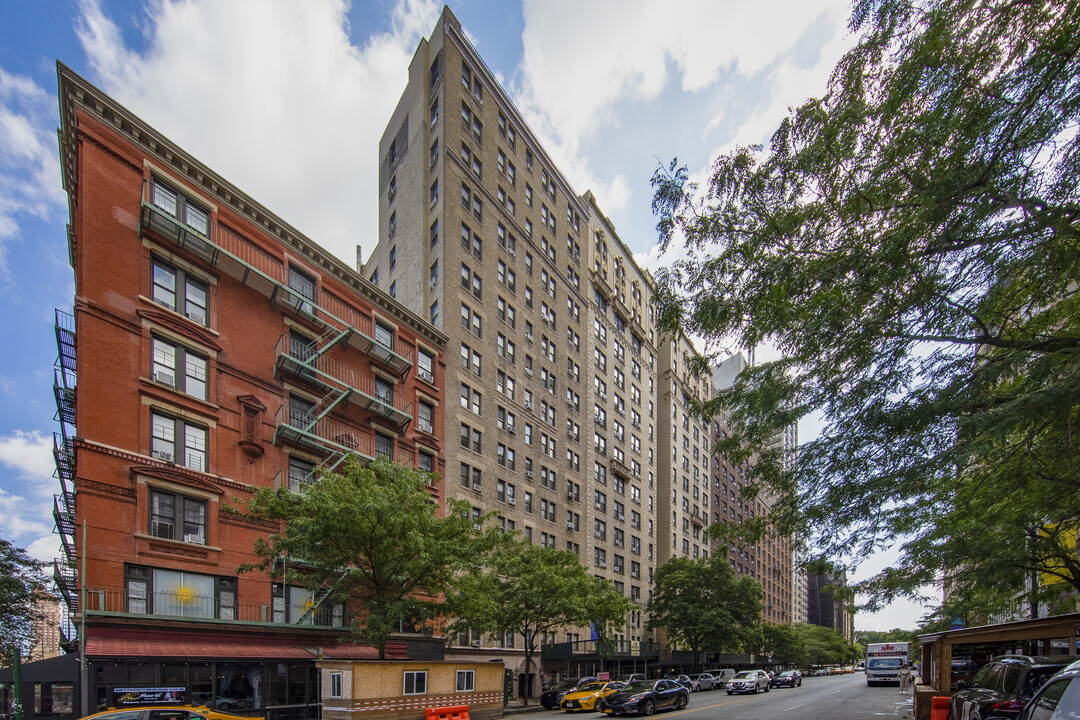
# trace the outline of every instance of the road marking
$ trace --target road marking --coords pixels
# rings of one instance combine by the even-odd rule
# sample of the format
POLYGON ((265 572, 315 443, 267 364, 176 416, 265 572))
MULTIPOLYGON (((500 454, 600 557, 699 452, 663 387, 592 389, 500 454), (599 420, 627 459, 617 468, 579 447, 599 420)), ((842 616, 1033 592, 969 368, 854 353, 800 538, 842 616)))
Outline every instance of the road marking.
POLYGON ((787 709, 785 712, 793 710, 801 706, 801 704, 799 704, 797 705, 787 709))
POLYGON ((840 690, 836 690, 838 691, 835 691, 831 694, 838 694, 842 691, 840 690))

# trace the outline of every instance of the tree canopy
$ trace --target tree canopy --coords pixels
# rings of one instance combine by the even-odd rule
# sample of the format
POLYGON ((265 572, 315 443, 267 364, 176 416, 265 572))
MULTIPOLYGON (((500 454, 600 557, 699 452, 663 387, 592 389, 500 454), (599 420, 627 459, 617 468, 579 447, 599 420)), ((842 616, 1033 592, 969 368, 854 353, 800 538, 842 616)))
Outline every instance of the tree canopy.
POLYGON ((810 531, 825 554, 849 564, 894 541, 902 544, 898 564, 860 585, 873 609, 930 583, 948 582, 952 596, 1007 599, 1035 576, 1042 600, 1058 597, 1062 587, 1080 589, 1076 534, 1080 518, 1080 296, 1076 292, 1080 278, 1080 3, 1056 0, 857 0, 851 23, 858 40, 834 70, 826 96, 808 101, 784 119, 767 147, 741 147, 715 160, 706 188, 697 188, 677 162, 656 171, 654 205, 663 244, 685 238, 688 256, 658 275, 657 309, 660 330, 708 337, 714 358, 734 348, 776 347, 782 359, 748 368, 730 391, 702 411, 730 410, 734 430, 720 448, 740 459, 759 453, 754 479, 780 496, 771 516, 781 529, 810 531), (811 415, 822 420, 821 433, 800 447, 797 462, 787 468, 770 439, 778 429, 811 415))
POLYGON ((439 595, 452 591, 453 584, 463 573, 479 571, 490 548, 497 542, 497 530, 479 531, 468 514, 467 503, 448 501, 445 513, 441 513, 428 489, 431 475, 379 459, 363 467, 350 458, 339 473, 325 474, 298 494, 287 489, 255 488, 246 512, 254 518, 281 522, 282 529, 256 541, 255 552, 262 560, 241 570, 260 569, 284 576, 284 582, 301 585, 315 592, 317 601, 339 603, 362 597, 365 603, 353 626, 359 639, 378 647, 382 656, 387 638, 402 625, 436 624, 445 611, 439 595))
POLYGON ((28 555, 25 550, 4 539, 0 539, 0 666, 11 666, 15 648, 26 654, 32 647, 35 623, 39 614, 34 606, 38 600, 50 597, 47 579, 43 572, 44 564, 28 555))
POLYGON ((712 557, 693 559, 678 556, 660 566, 655 573, 653 596, 647 606, 651 628, 664 628, 670 638, 685 646, 694 653, 695 663, 703 650, 731 652, 740 650, 748 641, 755 645, 760 645, 761 587, 753 578, 746 576, 738 579, 725 556, 713 553, 712 557))
POLYGON ((524 642, 526 674, 531 666, 535 652, 546 635, 564 627, 594 627, 601 641, 606 640, 609 626, 623 623, 632 603, 608 580, 593 576, 572 552, 532 545, 529 541, 515 539, 500 545, 492 555, 485 570, 460 577, 453 592, 447 596, 447 605, 455 620, 451 630, 468 628, 475 631, 505 634, 511 632, 518 634, 524 642))

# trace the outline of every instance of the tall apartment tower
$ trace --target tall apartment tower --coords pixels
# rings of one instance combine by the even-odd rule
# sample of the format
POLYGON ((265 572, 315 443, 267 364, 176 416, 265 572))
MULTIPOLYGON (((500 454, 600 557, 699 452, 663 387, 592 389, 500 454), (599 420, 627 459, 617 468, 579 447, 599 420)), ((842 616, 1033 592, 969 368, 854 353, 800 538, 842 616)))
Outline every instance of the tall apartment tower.
MULTIPOLYGON (((591 195, 575 193, 465 36, 456 17, 446 8, 430 37, 421 41, 410 65, 408 83, 380 141, 380 236, 363 270, 372 282, 429 320, 448 336, 447 393, 459 399, 446 405, 448 493, 472 503, 474 515, 495 511, 503 528, 518 531, 534 543, 574 552, 596 575, 611 579, 633 600, 645 603, 656 557, 652 552, 655 498, 655 354, 649 309, 652 281, 636 264, 591 195)), ((463 635, 458 646, 506 658, 516 639, 463 635)), ((650 639, 640 607, 629 614, 618 637, 627 643, 650 639)), ((546 642, 588 643, 589 629, 572 629, 546 642)))
MULTIPOLYGON (((335 469, 350 453, 362 463, 381 456, 428 472, 443 473, 444 335, 72 71, 59 64, 61 169, 70 209, 69 248, 75 283, 74 313, 57 312, 58 362, 55 391, 61 423, 55 451, 60 488, 55 515, 65 557, 56 567, 56 580, 77 628, 86 677, 83 709, 115 704, 133 688, 178 688, 181 702, 231 708, 276 719, 318 717, 320 704, 316 659, 378 657, 376 649, 340 643, 353 616, 364 609, 361 597, 333 605, 326 596, 261 572, 238 574, 239 565, 256 561, 253 544, 278 527, 227 511, 251 496, 249 486, 301 489, 319 468, 335 469)), ((424 634, 403 626, 389 653, 403 658, 436 651, 424 634)), ((433 501, 442 502, 442 489, 432 485, 433 501)))
MULTIPOLYGON (((770 623, 806 622, 806 577, 796 561, 794 543, 791 537, 770 534, 751 547, 728 547, 727 553, 737 574, 751 574, 763 586, 763 619, 770 623)), ((749 472, 749 466, 730 463, 730 459, 718 454, 714 459, 714 520, 725 519, 739 524, 746 518, 768 514, 775 499, 767 491, 752 500, 743 500, 741 492, 749 472)), ((742 354, 735 354, 712 368, 712 381, 717 392, 731 387, 740 372, 749 365, 742 354)), ((770 446, 781 446, 786 462, 794 462, 797 438, 794 424, 773 436, 770 446)), ((715 418, 713 431, 716 441, 727 435, 726 419, 715 418)))
POLYGON ((659 560, 661 564, 674 557, 708 557, 711 543, 703 534, 710 521, 710 461, 713 443, 711 426, 694 412, 694 405, 712 397, 712 386, 709 378, 696 376, 690 370, 691 359, 699 355, 690 339, 681 333, 676 338, 662 338, 660 350, 659 389, 658 395, 660 416, 665 419, 662 426, 665 430, 658 445, 659 458, 657 468, 663 490, 658 500, 658 523, 657 536, 659 560))

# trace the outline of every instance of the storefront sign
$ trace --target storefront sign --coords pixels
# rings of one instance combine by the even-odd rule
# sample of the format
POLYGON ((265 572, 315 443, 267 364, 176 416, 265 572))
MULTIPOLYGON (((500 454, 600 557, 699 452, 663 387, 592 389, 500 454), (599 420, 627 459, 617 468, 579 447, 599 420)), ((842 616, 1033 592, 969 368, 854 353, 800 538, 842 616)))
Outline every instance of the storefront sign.
POLYGON ((151 687, 149 688, 114 688, 112 707, 120 707, 142 705, 170 705, 183 704, 186 691, 186 687, 151 687))

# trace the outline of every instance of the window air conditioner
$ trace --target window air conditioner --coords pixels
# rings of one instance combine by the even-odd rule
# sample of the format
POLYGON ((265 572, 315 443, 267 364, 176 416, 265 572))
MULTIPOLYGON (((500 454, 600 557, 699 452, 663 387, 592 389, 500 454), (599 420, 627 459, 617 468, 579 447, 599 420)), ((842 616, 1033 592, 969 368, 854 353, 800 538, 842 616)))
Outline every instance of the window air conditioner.
POLYGON ((516 498, 514 497, 509 497, 507 501, 509 505, 514 506, 516 505, 516 498))
POLYGON ((525 477, 530 479, 534 477, 534 472, 531 470, 526 470, 525 473, 525 477))
POLYGON ((479 640, 473 640, 472 643, 472 647, 476 647, 477 648, 481 647, 481 641, 479 640))
POLYGON ((474 483, 473 486, 473 490, 477 492, 480 492, 482 487, 483 486, 479 483, 474 483))
POLYGON ((525 409, 530 411, 533 410, 533 405, 532 401, 526 401, 524 404, 525 409))
POLYGON ((151 534, 156 537, 169 539, 173 539, 175 535, 175 524, 156 520, 152 522, 151 530, 151 534))
POLYGON ((516 429, 514 425, 509 425, 507 429, 508 429, 509 434, 514 435, 516 434, 516 429))
POLYGON ((154 457, 165 462, 170 463, 174 463, 174 457, 172 453, 165 452, 159 451, 155 451, 153 454, 154 457))
POLYGON ((162 372, 155 372, 153 375, 153 379, 157 382, 171 387, 175 387, 175 378, 173 374, 162 372))
POLYGON ((573 530, 575 529, 573 523, 569 522, 567 524, 567 529, 569 530, 573 530))

